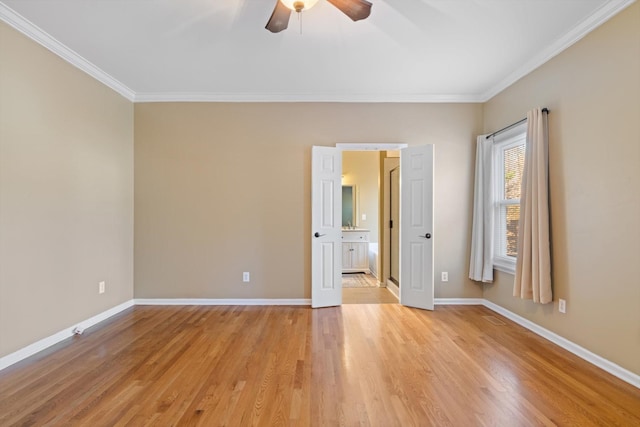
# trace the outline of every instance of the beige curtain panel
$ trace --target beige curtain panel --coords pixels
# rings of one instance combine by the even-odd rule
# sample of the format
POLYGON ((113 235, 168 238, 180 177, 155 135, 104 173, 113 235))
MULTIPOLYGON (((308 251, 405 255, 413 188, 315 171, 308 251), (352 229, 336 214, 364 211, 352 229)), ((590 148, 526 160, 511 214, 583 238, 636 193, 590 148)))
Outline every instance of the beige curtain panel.
POLYGON ((528 112, 527 117, 528 126, 527 130, 526 149, 520 204, 520 219, 517 250, 516 272, 514 286, 514 296, 526 299, 531 299, 535 302, 545 304, 552 301, 549 221, 548 143, 548 114, 539 108, 528 112))

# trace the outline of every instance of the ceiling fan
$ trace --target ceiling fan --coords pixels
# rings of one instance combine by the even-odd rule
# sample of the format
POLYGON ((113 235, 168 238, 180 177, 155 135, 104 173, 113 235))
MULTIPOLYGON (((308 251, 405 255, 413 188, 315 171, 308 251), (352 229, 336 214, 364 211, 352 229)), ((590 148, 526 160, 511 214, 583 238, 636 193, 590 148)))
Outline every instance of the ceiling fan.
MULTIPOLYGON (((310 9, 319 0, 277 0, 274 10, 265 28, 274 33, 280 32, 288 27, 290 17, 292 10, 300 13, 304 10, 310 9)), ((354 21, 365 19, 370 15, 372 5, 369 1, 363 0, 326 0, 333 5, 354 21)))

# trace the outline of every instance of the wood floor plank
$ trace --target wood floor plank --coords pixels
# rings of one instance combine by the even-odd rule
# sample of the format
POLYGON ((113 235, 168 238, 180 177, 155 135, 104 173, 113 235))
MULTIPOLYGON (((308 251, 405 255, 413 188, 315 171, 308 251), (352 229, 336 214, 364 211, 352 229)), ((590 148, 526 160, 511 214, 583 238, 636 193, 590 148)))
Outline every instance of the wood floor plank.
POLYGON ((386 288, 370 287, 368 288, 343 288, 342 292, 343 304, 397 304, 399 299, 386 288))
POLYGON ((489 310, 478 306, 438 306, 433 313, 392 304, 356 304, 315 310, 305 307, 265 307, 213 306, 165 307, 137 306, 46 351, 0 372, 0 426, 114 426, 180 425, 271 426, 415 426, 506 425, 510 426, 597 425, 640 426, 640 391, 489 310))

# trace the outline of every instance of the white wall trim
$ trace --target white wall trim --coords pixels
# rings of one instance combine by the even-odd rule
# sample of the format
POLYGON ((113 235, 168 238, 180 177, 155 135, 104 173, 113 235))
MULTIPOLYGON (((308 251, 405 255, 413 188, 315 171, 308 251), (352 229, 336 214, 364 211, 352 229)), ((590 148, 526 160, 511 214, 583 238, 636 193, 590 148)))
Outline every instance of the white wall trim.
POLYGON ((342 151, 394 151, 409 147, 407 143, 336 143, 336 147, 342 151))
POLYGON ((194 92, 136 92, 66 46, 7 6, 0 2, 0 19, 71 64, 117 92, 131 102, 355 102, 378 103, 388 102, 419 103, 484 103, 517 81, 554 57, 578 41, 599 26, 634 2, 636 0, 609 0, 593 14, 570 30, 560 39, 483 93, 459 94, 397 93, 238 93, 194 92))
POLYGON ((434 305, 484 305, 484 299, 480 298, 434 298, 434 305))
POLYGON ((118 93, 125 98, 133 102, 135 98, 135 92, 113 77, 63 44, 4 4, 0 2, 0 19, 29 38, 38 43, 72 65, 84 72, 118 93))
POLYGON ((247 306, 264 305, 280 305, 311 306, 311 299, 132 299, 83 321, 79 322, 60 331, 0 358, 0 371, 47 348, 52 346, 72 336, 75 328, 84 330, 101 322, 135 305, 163 305, 167 306, 174 305, 216 305, 220 306, 231 305, 242 305, 247 306))
POLYGON ((397 93, 242 93, 190 92, 142 92, 135 95, 135 103, 158 102, 249 102, 253 103, 270 102, 311 102, 322 103, 326 102, 345 103, 478 103, 483 101, 477 94, 447 94, 441 95, 435 94, 397 93))
POLYGON ((531 331, 568 351, 624 381, 640 389, 640 375, 634 373, 578 345, 567 339, 536 324, 486 299, 482 301, 484 306, 498 313, 531 331))
POLYGON ((386 287, 395 297, 399 299, 399 287, 394 283, 389 280, 387 280, 386 283, 386 287))
POLYGON ((436 298, 434 302, 437 305, 481 305, 511 320, 521 326, 548 340, 562 348, 570 352, 601 369, 626 382, 640 389, 640 375, 634 373, 600 356, 541 326, 494 303, 488 300, 481 298, 436 298))
MULTIPOLYGON (((135 305, 155 305, 159 306, 182 305, 216 305, 221 306, 230 305, 261 306, 276 305, 310 306, 311 299, 188 299, 136 299, 127 301, 114 307, 27 346, 15 352, 0 358, 0 371, 72 336, 74 327, 85 329, 95 325, 135 305)), ((640 376, 576 344, 571 341, 544 328, 490 301, 480 298, 436 298, 434 301, 435 305, 481 305, 509 319, 577 356, 622 380, 640 389, 640 376)), ((393 293, 392 288, 388 286, 389 291, 393 293)))
POLYGON ((56 333, 31 344, 21 349, 0 358, 0 371, 16 363, 64 340, 72 336, 74 328, 78 327, 83 330, 95 325, 133 306, 135 301, 130 300, 125 302, 85 320, 68 327, 56 333))
POLYGON ((570 30, 562 37, 521 66, 483 94, 477 97, 483 102, 486 102, 516 82, 573 45, 602 24, 627 7, 632 4, 635 0, 611 0, 602 5, 598 10, 570 30))
POLYGON ((311 306, 311 299, 209 299, 187 298, 175 298, 169 299, 153 298, 151 299, 134 299, 136 305, 209 305, 226 306, 230 305, 249 306, 289 305, 300 306, 311 306))

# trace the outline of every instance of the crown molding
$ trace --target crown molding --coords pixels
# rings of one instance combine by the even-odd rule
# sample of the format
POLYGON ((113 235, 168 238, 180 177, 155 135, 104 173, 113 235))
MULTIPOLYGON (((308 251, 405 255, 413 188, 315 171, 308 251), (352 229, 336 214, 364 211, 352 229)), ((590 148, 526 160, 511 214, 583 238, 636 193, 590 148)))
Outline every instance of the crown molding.
POLYGON ((135 92, 122 83, 105 72, 95 65, 78 54, 26 19, 4 4, 0 2, 0 19, 15 29, 47 49, 69 63, 105 85, 118 93, 130 101, 134 101, 135 96, 135 92))
POLYGON ((611 0, 602 6, 595 12, 568 32, 561 38, 485 92, 480 94, 455 94, 363 93, 230 93, 204 92, 141 92, 137 93, 66 46, 4 4, 0 1, 0 19, 12 27, 115 91, 130 101, 138 103, 166 102, 302 102, 369 103, 482 103, 486 102, 572 45, 637 0, 611 0))
POLYGON ((304 103, 308 102, 331 103, 474 103, 483 102, 478 95, 453 94, 418 94, 398 93, 394 94, 372 93, 367 94, 359 93, 248 93, 187 92, 140 92, 135 95, 134 103, 163 102, 279 102, 304 103))
POLYGON ((536 69, 574 44, 618 13, 636 1, 637 0, 612 0, 603 5, 585 20, 579 23, 554 43, 513 72, 500 82, 480 96, 481 102, 486 102, 516 82, 536 69))

